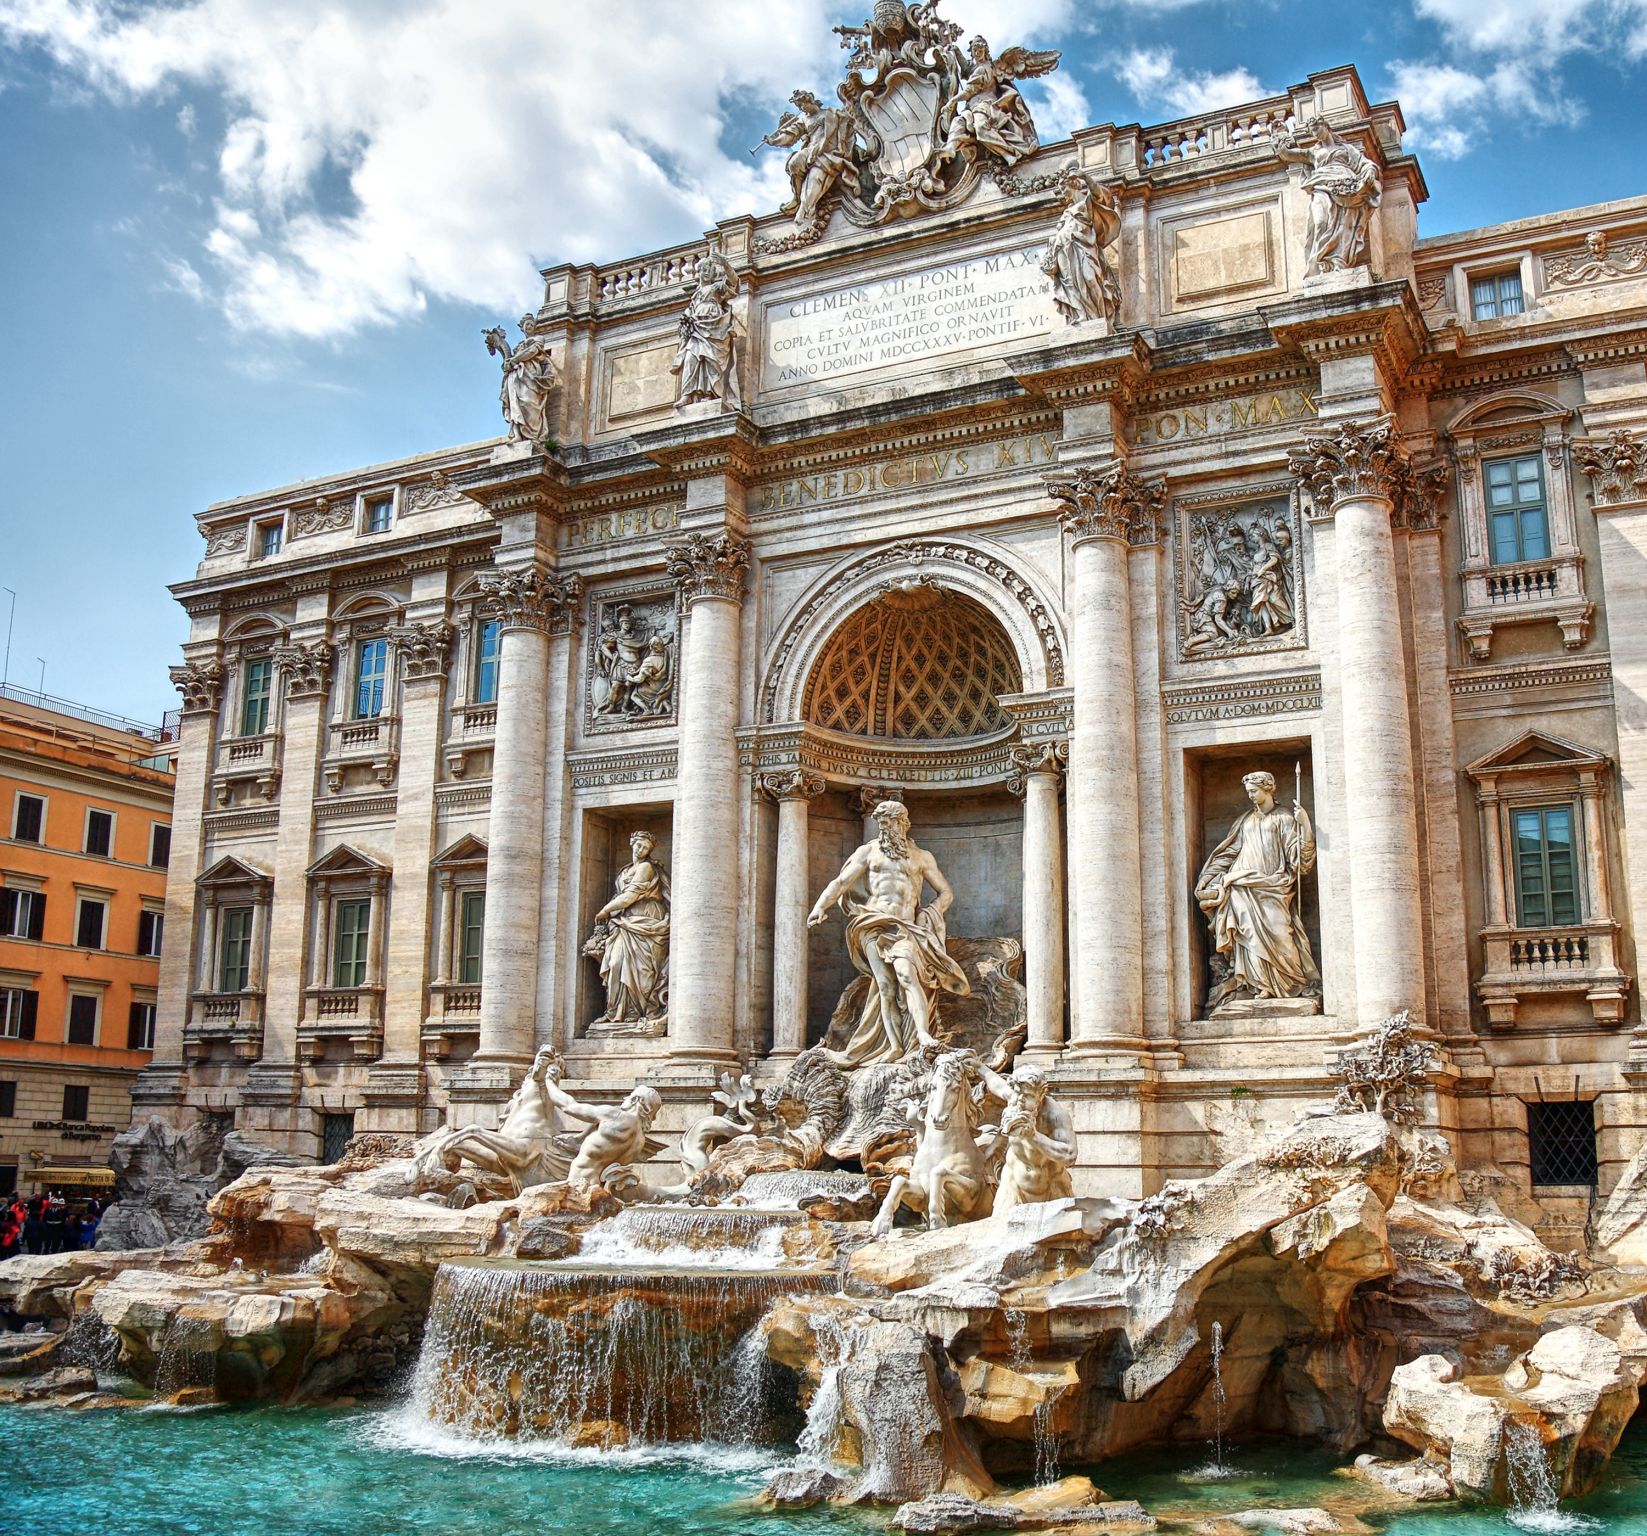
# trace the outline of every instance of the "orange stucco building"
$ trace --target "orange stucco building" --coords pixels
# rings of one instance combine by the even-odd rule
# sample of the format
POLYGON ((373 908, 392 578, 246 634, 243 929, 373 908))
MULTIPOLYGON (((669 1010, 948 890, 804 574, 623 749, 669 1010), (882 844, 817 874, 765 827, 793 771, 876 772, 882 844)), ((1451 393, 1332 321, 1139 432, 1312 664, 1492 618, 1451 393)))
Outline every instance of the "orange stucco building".
POLYGON ((108 1183, 107 1158, 112 1137, 130 1121, 130 1082, 151 1056, 173 798, 172 733, 54 700, 34 701, 12 688, 0 690, 0 1189, 95 1189, 108 1183))

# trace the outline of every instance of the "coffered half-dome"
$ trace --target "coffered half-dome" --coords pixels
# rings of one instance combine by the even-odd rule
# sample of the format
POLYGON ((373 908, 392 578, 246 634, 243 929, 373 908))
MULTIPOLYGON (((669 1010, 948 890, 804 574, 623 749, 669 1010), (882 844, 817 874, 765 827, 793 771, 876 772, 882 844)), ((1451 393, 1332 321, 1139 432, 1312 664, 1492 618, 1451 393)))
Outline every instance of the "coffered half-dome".
POLYGON ((853 735, 916 740, 947 740, 992 734, 1009 724, 996 695, 1023 689, 1022 673, 1011 642, 997 620, 972 599, 928 583, 899 584, 856 611, 842 624, 815 665, 806 690, 805 717, 815 725, 853 735))

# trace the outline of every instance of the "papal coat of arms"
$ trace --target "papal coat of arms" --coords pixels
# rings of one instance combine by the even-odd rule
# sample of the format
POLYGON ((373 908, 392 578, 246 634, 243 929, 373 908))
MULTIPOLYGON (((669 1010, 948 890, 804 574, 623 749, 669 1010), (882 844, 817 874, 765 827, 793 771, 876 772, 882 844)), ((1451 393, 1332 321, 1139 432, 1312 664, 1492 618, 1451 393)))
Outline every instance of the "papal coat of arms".
POLYGON ((1011 48, 996 57, 982 36, 960 46, 961 27, 937 15, 938 1, 877 0, 872 18, 862 26, 835 28, 848 54, 837 106, 825 106, 813 92, 796 90, 778 128, 762 142, 792 150, 786 163, 792 193, 783 210, 794 215, 795 232, 786 243, 801 244, 817 238, 837 204, 851 222, 867 227, 922 210, 942 210, 963 202, 987 171, 1005 171, 1038 149, 1036 130, 1016 81, 1049 73, 1059 64, 1059 52, 1011 48))

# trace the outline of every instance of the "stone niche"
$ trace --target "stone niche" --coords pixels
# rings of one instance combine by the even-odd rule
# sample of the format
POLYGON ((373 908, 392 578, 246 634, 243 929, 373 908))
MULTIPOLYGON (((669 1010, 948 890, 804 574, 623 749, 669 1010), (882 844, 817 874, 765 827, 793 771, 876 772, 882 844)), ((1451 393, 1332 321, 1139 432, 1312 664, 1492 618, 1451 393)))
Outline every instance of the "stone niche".
MULTIPOLYGON (((1302 768, 1301 803, 1314 826, 1317 822, 1310 743, 1304 739, 1212 746, 1185 753, 1185 826, 1191 841, 1187 861, 1187 883, 1182 895, 1189 915, 1192 1016, 1204 1021, 1208 1014, 1208 996, 1213 980, 1211 931, 1206 917, 1195 899, 1194 887, 1207 858, 1251 805, 1242 781, 1244 775, 1258 770, 1269 771, 1276 781, 1276 805, 1289 810, 1294 796, 1295 768, 1302 768)), ((1323 965, 1317 873, 1314 869, 1304 878, 1302 892, 1303 914, 1313 956, 1318 967, 1323 965)), ((1240 1032, 1241 1021, 1221 1014, 1216 1022, 1240 1032)), ((1297 1013, 1297 1007, 1285 1003, 1276 1013, 1297 1013)), ((1262 1016, 1262 1006, 1252 1005, 1252 1013, 1262 1016)))
POLYGON ((578 898, 576 1032, 578 1038, 588 1038, 589 1026, 601 1017, 607 1005, 598 960, 581 952, 595 925, 595 915, 615 892, 618 874, 631 861, 630 836, 637 831, 649 832, 656 840, 653 860, 661 863, 673 887, 672 808, 667 804, 645 804, 632 807, 584 811, 582 830, 581 877, 578 898))
MULTIPOLYGON (((947 917, 947 935, 952 939, 1002 937, 1022 940, 1022 806, 1004 787, 965 791, 904 791, 889 785, 882 798, 902 799, 910 811, 912 836, 917 844, 932 854, 956 895, 947 917)), ((809 893, 811 901, 834 878, 851 852, 877 833, 857 792, 831 790, 812 803, 809 815, 809 893)), ((827 923, 809 932, 808 1043, 820 1041, 842 993, 858 974, 846 952, 843 914, 833 910, 827 923)), ((933 898, 927 889, 922 905, 933 898)))

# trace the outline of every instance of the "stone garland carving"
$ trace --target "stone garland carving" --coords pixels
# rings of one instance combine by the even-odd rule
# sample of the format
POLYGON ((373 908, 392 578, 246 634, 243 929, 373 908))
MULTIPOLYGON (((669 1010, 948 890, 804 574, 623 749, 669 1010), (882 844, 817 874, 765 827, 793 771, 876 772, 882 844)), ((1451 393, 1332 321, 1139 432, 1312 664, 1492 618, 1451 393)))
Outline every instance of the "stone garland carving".
POLYGON ((615 595, 596 599, 589 643, 588 726, 596 731, 666 723, 675 718, 678 668, 678 619, 676 594, 635 592, 618 601, 615 595))
POLYGON ((1589 439, 1574 444, 1574 460, 1591 480, 1593 502, 1600 507, 1647 498, 1647 444, 1632 430, 1619 429, 1604 439, 1589 439))
POLYGON ((1165 490, 1165 480, 1143 481, 1118 459, 1100 467, 1083 466, 1073 472, 1061 471, 1043 477, 1047 492, 1060 506, 1060 518, 1064 531, 1076 542, 1101 537, 1118 539, 1134 544, 1154 543, 1161 537, 1165 490))
POLYGON ((929 560, 965 564, 990 577, 1020 603, 1037 632, 1046 662, 1048 687, 1063 687, 1065 679, 1062 651, 1052 616, 1028 582, 1010 566, 991 555, 962 544, 920 541, 901 541, 874 552, 843 571, 825 589, 815 594, 791 623, 771 665, 763 704, 763 720, 768 724, 774 723, 777 691, 787 662, 800 637, 807 632, 818 612, 837 601, 842 589, 884 565, 907 563, 919 567, 929 560))
POLYGON ((409 515, 461 503, 466 498, 452 486, 447 471, 435 470, 429 480, 413 485, 406 490, 403 500, 405 514, 409 515))
POLYGON ((1543 271, 1547 285, 1569 287, 1622 278, 1647 270, 1647 237, 1638 238, 1613 247, 1604 231, 1592 231, 1586 235, 1583 251, 1566 252, 1543 259, 1543 271))
POLYGON ((618 874, 614 896, 598 911, 583 953, 597 961, 607 998, 606 1011, 585 1032, 591 1037, 659 1037, 666 1029, 671 898, 667 873, 662 864, 652 857, 657 841, 651 833, 639 829, 630 835, 631 861, 618 874))
POLYGON ((1440 1054, 1431 1042, 1415 1035, 1411 1013, 1404 1010, 1384 1020, 1367 1044, 1339 1054, 1333 1070, 1340 1083, 1333 1107, 1336 1113, 1375 1112, 1397 1123, 1414 1123, 1421 1117, 1418 1098, 1428 1075, 1441 1068, 1440 1054))
POLYGON ((219 663, 213 661, 200 663, 186 663, 169 668, 170 679, 183 697, 183 713, 211 712, 218 708, 225 677, 224 667, 219 663))
POLYGON ((1421 275, 1417 280, 1417 295, 1420 308, 1427 312, 1433 310, 1439 306, 1446 294, 1447 280, 1444 274, 1421 275))
POLYGON ((537 333, 535 317, 529 314, 520 318, 521 341, 511 345, 502 326, 495 326, 482 332, 489 354, 500 358, 502 371, 499 396, 501 413, 507 425, 507 441, 524 442, 537 446, 545 444, 551 436, 550 404, 556 382, 550 343, 537 333))
POLYGON ((399 654, 405 680, 409 682, 430 678, 443 678, 447 670, 450 650, 455 634, 453 626, 443 620, 394 627, 389 630, 389 637, 399 654))
POLYGON ((533 564, 519 569, 487 573, 480 578, 480 585, 487 611, 499 618, 504 629, 534 629, 547 635, 568 634, 575 622, 583 594, 583 580, 578 574, 561 575, 533 564))
POLYGON ((1062 740, 1045 740, 1015 745, 1010 752, 1011 771, 1006 781, 1008 793, 1021 797, 1026 793, 1028 779, 1035 774, 1049 774, 1060 779, 1067 769, 1068 743, 1062 740))
POLYGON ((310 504, 292 509, 289 517, 290 537, 294 540, 329 532, 344 531, 351 527, 353 520, 353 503, 347 500, 333 501, 321 496, 310 504))
POLYGON ((819 896, 807 919, 809 928, 826 923, 831 906, 839 905, 846 917, 846 943, 855 969, 873 980, 856 1031, 841 1050, 826 1053, 835 1064, 847 1067, 896 1062, 939 1042, 931 1028, 939 992, 970 996, 970 982, 946 949, 945 915, 955 895, 931 854, 918 847, 910 836, 908 811, 900 802, 888 800, 878 804, 872 814, 880 829, 879 837, 857 848, 819 896), (936 898, 924 908, 920 903, 921 889, 930 884, 936 898))
POLYGON ((762 143, 790 150, 786 165, 792 194, 782 210, 794 214, 791 232, 782 238, 756 240, 758 253, 795 249, 819 239, 835 206, 854 224, 867 228, 924 210, 939 211, 964 202, 987 172, 1001 175, 1039 148, 1038 135, 1016 81, 1048 74, 1059 65, 1059 53, 1012 47, 995 56, 981 35, 960 47, 961 27, 938 15, 937 0, 916 4, 881 0, 863 26, 835 28, 848 55, 837 95, 840 107, 825 107, 811 91, 798 90, 790 98, 797 111, 786 113, 762 143))
POLYGON ((1316 851, 1313 829, 1296 793, 1290 811, 1275 805, 1276 782, 1272 774, 1257 770, 1242 777, 1253 809, 1243 814, 1208 857, 1196 881, 1195 899, 1208 918, 1213 946, 1212 981, 1207 1000, 1209 1016, 1273 1012, 1277 1001, 1303 1001, 1307 1006, 1285 1011, 1319 1012, 1322 980, 1311 951, 1302 909, 1301 879, 1314 867, 1316 851))
POLYGON ((728 408, 742 408, 736 365, 737 326, 731 306, 740 289, 740 278, 723 256, 719 236, 711 235, 706 255, 698 263, 695 283, 679 323, 679 338, 671 372, 678 376, 677 409, 701 401, 719 401, 728 408))
POLYGON ((1122 222, 1115 192, 1084 172, 1071 160, 1061 172, 1061 187, 1064 205, 1042 258, 1041 269, 1051 280, 1053 301, 1067 324, 1119 320, 1120 284, 1105 252, 1118 238, 1122 222))
POLYGON ((242 523, 206 530, 206 559, 240 552, 246 548, 247 526, 242 523))
POLYGON ((1311 199, 1306 238, 1306 276, 1317 276, 1366 264, 1368 227, 1372 210, 1380 205, 1382 186, 1379 166, 1358 147, 1339 137, 1325 118, 1315 116, 1294 130, 1276 129, 1270 137, 1275 153, 1283 162, 1306 167, 1301 186, 1311 199))
POLYGON ((1288 647, 1301 643, 1302 581, 1294 521, 1288 504, 1271 500, 1191 514, 1180 546, 1179 655, 1183 660, 1288 647))
POLYGON ((741 603, 752 549, 748 541, 729 534, 711 535, 692 533, 682 542, 664 547, 666 571, 676 583, 685 601, 691 603, 701 599, 718 598, 741 603))
POLYGON ((318 641, 307 644, 299 643, 275 648, 271 655, 284 683, 288 698, 295 699, 323 695, 328 688, 335 654, 335 647, 329 642, 318 641))

